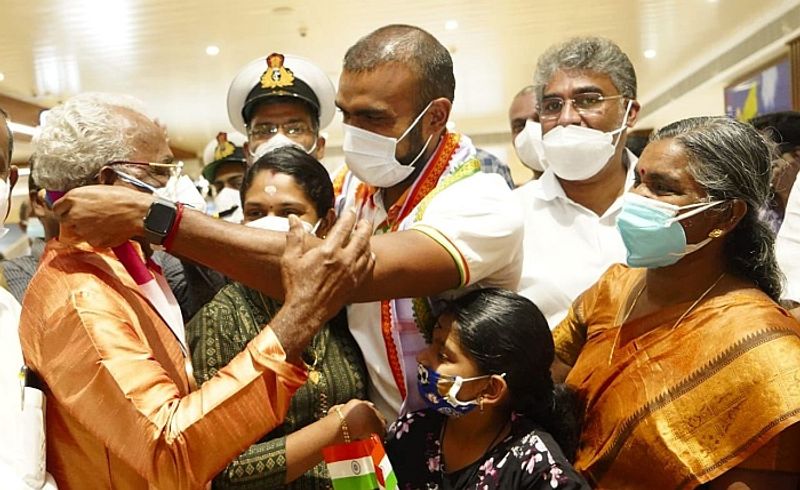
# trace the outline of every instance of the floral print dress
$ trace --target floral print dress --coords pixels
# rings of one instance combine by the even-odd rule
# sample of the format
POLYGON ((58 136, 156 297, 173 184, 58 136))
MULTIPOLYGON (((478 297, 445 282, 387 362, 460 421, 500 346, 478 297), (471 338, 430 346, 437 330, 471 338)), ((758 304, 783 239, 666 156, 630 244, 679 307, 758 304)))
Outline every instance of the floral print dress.
POLYGON ((553 438, 526 418, 513 416, 510 434, 473 464, 454 472, 446 472, 440 442, 446 417, 434 411, 424 410, 402 416, 390 427, 386 442, 386 450, 402 490, 489 489, 590 489, 587 483, 572 467, 553 438))

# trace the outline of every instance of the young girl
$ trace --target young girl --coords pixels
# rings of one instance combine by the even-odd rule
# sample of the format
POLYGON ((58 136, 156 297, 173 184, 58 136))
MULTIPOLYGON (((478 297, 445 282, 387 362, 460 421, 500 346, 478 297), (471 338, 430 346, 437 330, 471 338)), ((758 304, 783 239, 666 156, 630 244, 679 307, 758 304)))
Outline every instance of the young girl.
POLYGON ((545 319, 536 306, 528 300, 512 292, 496 289, 483 289, 468 294, 457 300, 439 317, 431 345, 419 357, 418 386, 427 409, 405 415, 394 423, 388 432, 386 449, 402 489, 452 489, 470 488, 493 489, 564 489, 589 488, 564 456, 574 451, 578 433, 571 394, 560 386, 555 387, 549 372, 554 356, 554 343, 545 319))

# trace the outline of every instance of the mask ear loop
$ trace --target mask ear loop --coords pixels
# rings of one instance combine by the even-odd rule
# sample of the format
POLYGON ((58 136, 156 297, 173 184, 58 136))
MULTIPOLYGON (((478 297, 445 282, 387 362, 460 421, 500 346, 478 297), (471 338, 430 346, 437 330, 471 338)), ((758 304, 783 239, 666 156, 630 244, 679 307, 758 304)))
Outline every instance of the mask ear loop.
POLYGON ((416 157, 412 161, 408 166, 413 166, 422 155, 423 155, 427 148, 433 136, 433 134, 431 134, 423 147, 416 157))
POLYGON ((614 144, 615 148, 618 143, 622 133, 627 127, 627 122, 629 115, 630 110, 632 106, 632 99, 629 99, 626 108, 625 117, 624 115, 623 121, 620 127, 610 133, 612 136, 617 135, 617 138, 614 144))
MULTIPOLYGON (((428 110, 431 106, 434 100, 431 100, 428 105, 424 108, 411 124, 396 141, 399 142, 406 137, 409 133, 417 124, 428 110)), ((426 145, 427 147, 427 142, 426 145)))
POLYGON ((120 179, 134 186, 150 193, 156 193, 156 188, 124 172, 112 168, 112 171, 114 171, 120 179))
POLYGON ((314 140, 314 142, 311 148, 307 150, 304 149, 308 155, 312 155, 315 151, 316 150, 319 137, 318 135, 314 140))
POLYGON ((316 236, 316 234, 321 224, 322 220, 322 218, 319 218, 315 224, 313 226, 309 233, 316 236))
POLYGON ((451 387, 445 397, 449 403, 455 406, 466 406, 473 405, 475 402, 463 402, 457 399, 457 395, 465 379, 459 376, 456 376, 451 387))
MULTIPOLYGON (((460 376, 454 376, 453 384, 448 391, 447 395, 445 397, 449 403, 455 406, 468 406, 477 404, 476 400, 463 402, 457 399, 457 395, 464 382, 493 377, 495 374, 489 374, 485 375, 467 378, 463 378, 460 376)), ((499 375, 501 378, 505 378, 506 372, 499 375)))
POLYGON ((712 207, 720 204, 726 202, 723 200, 719 200, 706 203, 697 203, 693 205, 689 205, 689 207, 695 207, 687 212, 676 216, 665 221, 670 225, 674 223, 682 220, 696 215, 703 212, 712 207))

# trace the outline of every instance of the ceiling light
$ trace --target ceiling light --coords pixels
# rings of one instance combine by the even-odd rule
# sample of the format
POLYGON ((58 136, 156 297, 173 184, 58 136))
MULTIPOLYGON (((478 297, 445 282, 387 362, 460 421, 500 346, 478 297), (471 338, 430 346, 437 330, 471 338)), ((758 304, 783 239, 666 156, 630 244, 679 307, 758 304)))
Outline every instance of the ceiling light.
POLYGON ((656 52, 654 49, 648 49, 643 52, 645 58, 650 59, 655 58, 657 53, 656 52))
POLYGON ((210 56, 215 56, 219 54, 220 50, 219 46, 214 45, 210 45, 206 47, 206 54, 210 56))
POLYGON ((448 30, 454 30, 458 28, 459 24, 457 20, 449 20, 445 22, 445 29, 448 30))
POLYGON ((1 82, 5 79, 5 75, 1 72, 0 73, 0 82, 1 82))

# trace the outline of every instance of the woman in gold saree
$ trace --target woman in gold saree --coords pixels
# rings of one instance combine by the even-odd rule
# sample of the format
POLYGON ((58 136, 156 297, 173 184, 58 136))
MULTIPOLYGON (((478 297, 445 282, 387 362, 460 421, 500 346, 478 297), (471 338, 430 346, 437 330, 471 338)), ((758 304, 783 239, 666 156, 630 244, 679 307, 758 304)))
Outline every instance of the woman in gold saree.
POLYGON ((585 419, 575 465, 597 488, 697 488, 798 488, 800 465, 800 325, 776 303, 780 295, 780 273, 774 260, 774 235, 757 217, 770 192, 770 149, 760 135, 747 125, 725 117, 686 119, 663 128, 653 138, 638 163, 635 186, 627 196, 617 224, 627 249, 627 265, 613 265, 595 284, 575 301, 566 319, 554 330, 558 366, 584 402, 585 419))

